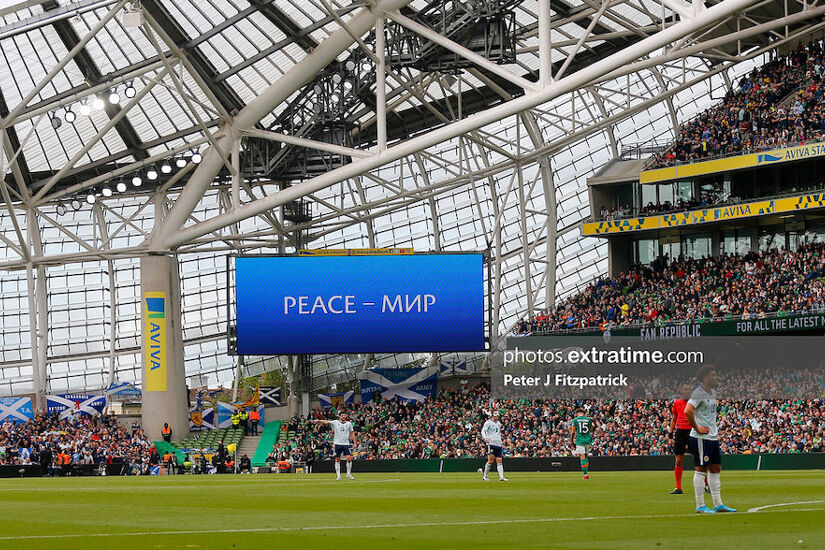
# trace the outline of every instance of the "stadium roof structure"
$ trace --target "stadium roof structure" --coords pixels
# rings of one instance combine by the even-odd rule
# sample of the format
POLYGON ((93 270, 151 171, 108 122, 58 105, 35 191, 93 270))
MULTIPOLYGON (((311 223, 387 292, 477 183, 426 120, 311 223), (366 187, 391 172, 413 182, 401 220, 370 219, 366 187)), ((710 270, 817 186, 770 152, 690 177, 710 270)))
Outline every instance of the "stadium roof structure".
MULTIPOLYGON (((227 253, 290 252, 298 248, 412 247, 423 251, 485 250, 492 265, 491 324, 495 335, 505 335, 519 318, 545 307, 607 269, 601 242, 581 238, 578 225, 589 215, 585 183, 603 164, 640 144, 662 144, 673 138, 678 125, 720 98, 742 74, 765 61, 778 48, 791 47, 823 31, 825 7, 817 1, 733 0, 687 3, 681 0, 486 0, 432 2, 392 0, 346 3, 330 0, 33 0, 0 4, 0 270, 0 393, 105 387, 111 380, 140 381, 139 257, 173 251, 180 261, 187 374, 213 385, 231 381, 237 364, 227 353, 227 253)), ((323 357, 323 368, 352 367, 358 360, 323 357)))

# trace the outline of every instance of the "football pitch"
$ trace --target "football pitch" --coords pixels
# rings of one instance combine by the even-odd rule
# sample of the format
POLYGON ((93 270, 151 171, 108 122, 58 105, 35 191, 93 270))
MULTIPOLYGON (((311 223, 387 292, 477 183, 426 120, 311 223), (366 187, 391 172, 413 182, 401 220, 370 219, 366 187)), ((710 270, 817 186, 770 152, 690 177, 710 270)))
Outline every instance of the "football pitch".
POLYGON ((282 548, 650 548, 825 548, 825 471, 722 472, 724 502, 740 511, 736 514, 695 515, 691 472, 685 472, 685 495, 668 495, 673 486, 672 472, 592 472, 589 481, 574 473, 508 473, 509 483, 481 481, 478 474, 357 474, 355 480, 336 481, 331 474, 289 475, 42 478, 0 480, 0 549, 109 549, 118 550, 160 548, 259 549, 282 548))

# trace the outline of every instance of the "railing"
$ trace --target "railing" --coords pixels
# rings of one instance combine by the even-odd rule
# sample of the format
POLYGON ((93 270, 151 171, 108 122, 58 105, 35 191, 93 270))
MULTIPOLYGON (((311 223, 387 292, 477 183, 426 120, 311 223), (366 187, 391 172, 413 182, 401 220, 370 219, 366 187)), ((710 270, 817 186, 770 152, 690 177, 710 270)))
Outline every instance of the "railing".
POLYGON ((650 162, 646 164, 645 170, 653 170, 663 168, 670 168, 676 166, 680 166, 700 163, 762 152, 771 151, 792 147, 802 146, 821 142, 825 141, 825 136, 798 142, 794 141, 781 146, 761 147, 754 147, 747 149, 705 157, 683 161, 684 160, 676 160, 668 163, 664 166, 649 168, 650 162))
POLYGON ((629 212, 617 212, 604 217, 591 215, 583 221, 587 222, 609 221, 640 217, 652 217, 661 215, 692 211, 733 205, 746 204, 768 200, 775 200, 794 197, 801 196, 817 191, 825 191, 825 184, 814 185, 804 190, 777 195, 770 195, 759 197, 743 199, 739 197, 731 197, 727 200, 724 200, 703 206, 699 205, 659 211, 642 212, 642 209, 634 208, 629 212))

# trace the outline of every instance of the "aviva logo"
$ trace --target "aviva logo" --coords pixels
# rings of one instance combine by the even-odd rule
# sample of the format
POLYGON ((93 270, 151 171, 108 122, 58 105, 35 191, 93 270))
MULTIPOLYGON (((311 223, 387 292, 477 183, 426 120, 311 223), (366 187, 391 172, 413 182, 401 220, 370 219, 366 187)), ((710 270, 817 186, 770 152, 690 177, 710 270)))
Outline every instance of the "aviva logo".
POLYGON ((145 309, 144 322, 144 348, 145 366, 143 375, 144 391, 167 391, 166 336, 165 309, 166 292, 146 292, 144 298, 145 309))
POLYGON ((153 319, 165 319, 165 298, 151 298, 147 297, 146 300, 148 314, 148 318, 153 319))
POLYGON ((783 160, 783 156, 778 156, 767 154, 759 154, 758 156, 757 163, 770 162, 774 162, 778 161, 783 160))

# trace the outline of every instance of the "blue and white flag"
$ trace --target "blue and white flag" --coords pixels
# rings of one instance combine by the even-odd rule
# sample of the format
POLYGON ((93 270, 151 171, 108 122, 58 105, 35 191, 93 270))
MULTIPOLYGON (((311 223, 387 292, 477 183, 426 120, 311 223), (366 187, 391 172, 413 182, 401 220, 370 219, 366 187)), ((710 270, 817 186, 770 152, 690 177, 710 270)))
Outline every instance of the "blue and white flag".
POLYGON ((23 423, 29 420, 33 419, 33 412, 32 401, 30 397, 5 397, 0 399, 0 424, 9 421, 13 423, 23 423))
POLYGON ((260 403, 262 404, 274 406, 281 406, 281 387, 265 387, 263 386, 259 388, 259 395, 260 403))
POLYGON ((189 423, 190 431, 194 431, 211 430, 216 429, 215 420, 215 408, 201 409, 196 407, 190 410, 190 421, 189 423))
POLYGON ((96 416, 101 414, 106 404, 106 397, 104 396, 81 394, 61 394, 47 396, 47 409, 49 413, 59 413, 59 418, 64 419, 76 414, 96 416))
POLYGON ((372 401, 377 393, 380 393, 382 401, 397 398, 407 401, 422 401, 436 395, 439 366, 429 366, 431 367, 394 369, 386 368, 380 368, 364 371, 359 374, 361 385, 361 394, 363 404, 372 401))
POLYGON ((457 359, 450 360, 443 360, 441 361, 439 374, 443 376, 462 376, 471 374, 471 371, 465 360, 457 359))
MULTIPOLYGON (((217 402, 218 409, 217 410, 217 414, 218 428, 228 428, 232 427, 231 415, 238 410, 237 406, 233 404, 224 402, 217 402)), ((264 405, 260 405, 255 408, 260 414, 259 426, 265 426, 264 409, 264 405)))
POLYGON ((120 400, 139 399, 141 396, 141 390, 131 383, 114 381, 105 389, 105 394, 108 399, 120 400))
POLYGON ((336 407, 350 405, 354 403, 354 391, 351 390, 346 392, 340 392, 328 394, 318 394, 318 398, 322 409, 329 409, 336 407))

